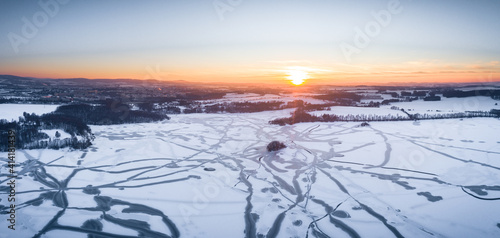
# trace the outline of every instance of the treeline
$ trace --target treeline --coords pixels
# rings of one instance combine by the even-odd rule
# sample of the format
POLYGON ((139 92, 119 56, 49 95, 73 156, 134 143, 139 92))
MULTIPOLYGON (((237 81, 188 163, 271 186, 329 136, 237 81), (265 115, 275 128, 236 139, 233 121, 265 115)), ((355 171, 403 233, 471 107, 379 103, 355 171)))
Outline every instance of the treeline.
POLYGON ((293 112, 291 116, 292 117, 284 118, 279 118, 271 121, 268 123, 283 126, 289 124, 287 125, 292 125, 297 123, 306 122, 317 122, 322 121, 324 122, 320 117, 312 115, 308 113, 302 108, 299 108, 293 112))
POLYGON ((13 98, 8 98, 0 97, 0 104, 13 103, 17 102, 17 100, 13 98))
POLYGON ((489 112, 492 114, 496 115, 496 117, 500 117, 500 110, 496 109, 493 109, 489 112))
POLYGON ((6 103, 13 104, 47 104, 49 105, 67 103, 71 101, 68 99, 63 99, 54 97, 52 98, 7 98, 3 97, 1 98, 0 99, 0 104, 8 104, 6 103))
POLYGON ((439 96, 428 96, 422 99, 425 101, 441 101, 441 97, 439 96))
POLYGON ((499 117, 499 115, 493 112, 493 110, 489 112, 485 111, 472 111, 456 113, 438 114, 413 114, 413 118, 416 120, 424 120, 443 119, 449 119, 464 118, 468 118, 489 117, 499 117))
POLYGON ((130 105, 114 101, 109 101, 104 105, 74 104, 59 106, 52 114, 58 115, 62 115, 78 117, 85 123, 93 125, 108 125, 113 124, 136 123, 142 123, 158 121, 171 119, 167 115, 148 111, 138 110, 131 110, 130 105))
POLYGON ((348 106, 353 104, 353 102, 360 102, 362 97, 362 96, 355 93, 341 91, 337 91, 335 92, 331 92, 327 94, 321 95, 317 95, 312 98, 314 98, 322 100, 333 101, 340 103, 340 104, 348 106))
POLYGON ((406 116, 396 115, 354 115, 350 114, 346 115, 324 114, 320 116, 311 115, 302 108, 298 108, 295 112, 292 113, 291 117, 283 118, 279 118, 271 121, 268 123, 282 126, 287 125, 291 125, 303 122, 355 122, 386 121, 399 121, 422 120, 447 119, 462 118, 491 117, 500 117, 500 110, 492 110, 489 112, 481 111, 457 113, 445 114, 415 114, 406 116))
POLYGON ((417 97, 425 97, 427 95, 427 91, 418 91, 416 90, 412 92, 404 91, 402 91, 401 94, 402 97, 412 97, 410 96, 417 97))
POLYGON ((500 90, 473 90, 469 91, 455 90, 451 90, 443 92, 443 96, 447 98, 455 98, 453 97, 460 98, 468 97, 483 96, 488 96, 494 99, 500 99, 500 90))
POLYGON ((218 103, 213 105, 209 105, 205 106, 205 113, 220 113, 224 112, 233 113, 247 113, 267 111, 283 109, 285 107, 281 106, 285 103, 278 101, 272 101, 268 102, 258 102, 254 103, 250 102, 242 102, 222 103, 218 103))
POLYGON ((271 121, 268 123, 282 126, 287 125, 292 125, 297 123, 308 122, 336 122, 340 121, 347 122, 355 122, 364 121, 362 122, 371 121, 403 121, 410 120, 408 116, 394 115, 358 115, 352 115, 350 114, 346 115, 324 114, 320 116, 311 115, 301 108, 292 113, 291 117, 283 118, 279 118, 271 121))
POLYGON ((6 151, 8 148, 8 130, 15 130, 16 148, 19 149, 38 149, 47 148, 56 149, 68 147, 76 149, 81 149, 89 147, 94 139, 95 138, 91 131, 90 127, 78 118, 72 116, 58 115, 50 113, 39 116, 35 114, 30 114, 25 112, 21 118, 20 116, 19 121, 8 122, 8 121, 4 119, 0 120, 0 151, 6 151), (54 140, 48 135, 40 130, 59 129, 71 135, 70 138, 59 139, 60 133, 56 133, 54 140))
POLYGON ((301 100, 295 100, 287 103, 280 101, 252 102, 247 101, 243 102, 217 103, 217 104, 201 106, 201 104, 197 105, 192 105, 188 108, 184 109, 183 113, 248 113, 268 111, 279 110, 290 108, 302 108, 307 111, 329 110, 331 106, 339 106, 339 103, 315 104, 308 103, 301 100))

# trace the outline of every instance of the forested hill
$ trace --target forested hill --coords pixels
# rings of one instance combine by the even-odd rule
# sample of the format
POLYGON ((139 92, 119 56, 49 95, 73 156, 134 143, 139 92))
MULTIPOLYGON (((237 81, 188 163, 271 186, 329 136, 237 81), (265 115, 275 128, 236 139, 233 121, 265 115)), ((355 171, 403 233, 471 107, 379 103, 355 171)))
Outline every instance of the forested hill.
POLYGON ((25 112, 19 120, 10 122, 4 119, 0 120, 0 151, 7 151, 8 147, 8 136, 9 130, 15 131, 16 139, 15 145, 17 149, 32 149, 47 148, 56 149, 68 147, 76 149, 83 149, 89 147, 94 139, 91 129, 88 125, 102 125, 151 122, 169 119, 167 115, 138 110, 131 110, 127 104, 111 103, 102 105, 74 104, 59 106, 54 112, 41 115, 31 114, 25 112), (43 130, 55 130, 65 131, 69 136, 65 138, 59 138, 61 133, 58 131, 53 135, 49 135, 43 130))
POLYGON ((9 122, 4 119, 0 120, 0 151, 7 151, 8 147, 8 134, 11 129, 15 132, 15 145, 17 149, 34 149, 47 148, 56 149, 68 147, 76 149, 81 149, 89 147, 92 143, 94 137, 89 126, 80 119, 76 117, 64 115, 59 115, 51 113, 40 115, 25 113, 20 117, 18 121, 9 122), (59 138, 60 134, 58 130, 53 138, 42 130, 52 130, 54 129, 63 131, 70 135, 68 138, 59 138))
POLYGON ((77 117, 87 124, 96 125, 124 124, 125 123, 142 123, 166 120, 170 119, 167 115, 158 113, 139 110, 131 110, 129 105, 110 101, 103 105, 73 104, 59 106, 53 114, 60 115, 64 115, 77 117))

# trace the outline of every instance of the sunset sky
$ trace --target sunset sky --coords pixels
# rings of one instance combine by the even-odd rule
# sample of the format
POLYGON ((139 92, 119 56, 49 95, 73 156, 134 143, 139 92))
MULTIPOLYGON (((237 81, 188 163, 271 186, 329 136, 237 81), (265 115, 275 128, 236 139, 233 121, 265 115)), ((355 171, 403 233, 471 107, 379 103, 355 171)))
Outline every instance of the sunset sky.
POLYGON ((500 0, 468 0, 369 0, 364 1, 332 0, 160 0, 148 1, 111 0, 105 1, 49 0, 33 1, 7 0, 0 2, 0 73, 43 78, 125 78, 198 81, 203 82, 287 83, 294 78, 301 78, 310 84, 377 84, 413 82, 483 82, 500 81, 500 0))

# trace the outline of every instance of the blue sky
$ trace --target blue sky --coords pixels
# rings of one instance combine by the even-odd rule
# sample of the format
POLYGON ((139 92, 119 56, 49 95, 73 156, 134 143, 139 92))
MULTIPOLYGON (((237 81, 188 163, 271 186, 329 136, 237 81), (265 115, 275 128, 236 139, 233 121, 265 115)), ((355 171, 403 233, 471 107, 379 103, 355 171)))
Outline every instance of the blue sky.
POLYGON ((481 75, 470 76, 477 78, 496 76, 499 72, 495 62, 500 61, 500 1, 443 0, 439 1, 395 0, 350 1, 322 0, 241 0, 239 5, 232 6, 229 0, 187 0, 139 1, 119 0, 99 1, 68 1, 64 5, 55 0, 28 1, 0 1, 0 73, 40 77, 81 77, 142 78, 149 75, 147 68, 161 68, 161 73, 167 79, 179 79, 199 81, 213 81, 235 79, 241 81, 275 81, 287 67, 302 67, 322 82, 338 82, 349 79, 375 81, 367 75, 379 73, 395 79, 405 75, 390 75, 388 71, 407 72, 422 71, 436 73, 444 70, 463 71, 473 68, 482 69, 481 75), (380 30, 360 52, 347 56, 340 45, 344 43, 355 47, 356 28, 364 30, 367 24, 375 22, 373 12, 387 11, 390 3, 399 3, 400 13, 392 15, 388 26, 381 26, 380 30), (48 18, 31 38, 25 37, 23 43, 13 43, 13 35, 23 37, 24 17, 33 24, 35 16, 45 14, 48 18), (40 3, 56 3, 59 9, 54 16, 49 16, 40 3), (220 14, 214 4, 231 10, 220 14))

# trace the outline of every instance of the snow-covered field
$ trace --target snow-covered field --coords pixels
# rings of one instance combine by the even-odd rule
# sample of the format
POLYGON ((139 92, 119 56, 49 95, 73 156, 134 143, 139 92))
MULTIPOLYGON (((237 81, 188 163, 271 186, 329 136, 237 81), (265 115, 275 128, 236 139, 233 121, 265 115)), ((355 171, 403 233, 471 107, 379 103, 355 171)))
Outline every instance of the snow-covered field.
POLYGON ((500 101, 491 99, 490 97, 478 96, 480 97, 454 98, 444 98, 443 96, 441 101, 434 101, 436 102, 419 100, 411 102, 405 102, 393 103, 389 106, 381 106, 389 109, 392 106, 394 106, 405 109, 413 114, 415 113, 426 114, 435 114, 452 113, 470 111, 489 111, 492 109, 500 109, 500 101))
MULTIPOLYGON (((289 116, 290 110, 244 114, 201 114, 173 115, 171 120, 157 123, 104 126, 91 126, 96 138, 93 146, 83 151, 59 150, 17 150, 16 159, 18 163, 16 231, 7 230, 7 219, 0 219, 0 237, 31 237, 40 233, 42 237, 87 237, 87 233, 109 237, 369 237, 500 237, 500 120, 492 118, 389 122, 371 122, 370 126, 360 127, 360 123, 304 123, 282 127, 268 124, 268 120, 289 116), (278 152, 266 152, 266 145, 273 140, 283 141, 288 147, 278 152)), ((0 153, 2 163, 2 187, 7 184, 5 164, 7 153, 0 153)), ((1 188, 0 205, 8 206, 5 187, 1 188)), ((414 102, 397 105, 402 108, 418 108, 414 102)), ((357 108, 337 108, 350 113, 357 108)))
POLYGON ((324 114, 347 115, 373 115, 384 116, 388 115, 397 116, 406 116, 406 114, 400 110, 393 110, 388 107, 375 108, 373 107, 357 107, 337 106, 333 106, 327 111, 316 111, 310 112, 310 114, 318 116, 320 116, 324 114))
POLYGON ((330 114, 343 115, 376 115, 383 116, 390 115, 395 116, 399 115, 402 116, 407 115, 399 110, 392 110, 391 107, 396 107, 399 109, 404 109, 412 114, 446 114, 471 111, 489 111, 492 109, 500 110, 500 101, 491 99, 490 97, 471 97, 467 98, 444 98, 440 101, 428 101, 418 100, 410 102, 400 102, 392 103, 389 105, 383 105, 378 108, 362 107, 354 107, 334 106, 329 108, 332 110, 326 111, 315 111, 310 113, 314 115, 330 114))
POLYGON ((23 113, 23 112, 32 113, 39 115, 46 113, 54 112, 59 105, 37 104, 0 104, 1 112, 0 120, 1 119, 5 119, 9 121, 14 120, 18 120, 21 115, 22 117, 23 113))

